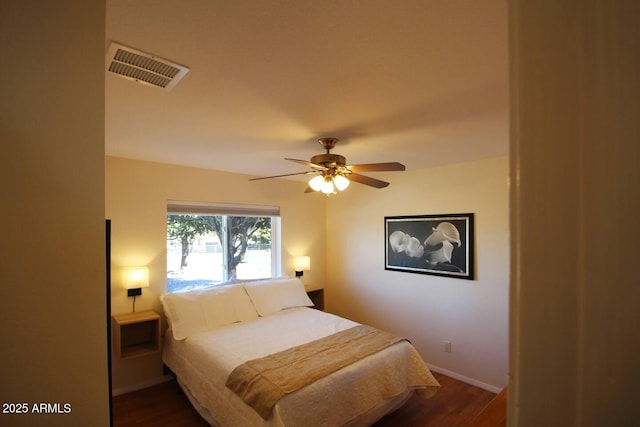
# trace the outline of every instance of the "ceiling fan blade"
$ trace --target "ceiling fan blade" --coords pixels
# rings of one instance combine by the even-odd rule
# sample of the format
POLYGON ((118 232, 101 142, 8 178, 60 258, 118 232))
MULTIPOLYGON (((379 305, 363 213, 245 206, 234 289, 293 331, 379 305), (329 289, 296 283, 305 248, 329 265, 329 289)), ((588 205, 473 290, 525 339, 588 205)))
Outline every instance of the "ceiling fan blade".
POLYGON ((289 176, 300 175, 312 174, 318 172, 316 171, 306 171, 304 172, 292 173, 272 176, 262 177, 252 178, 248 180, 251 181, 267 179, 276 178, 289 176))
POLYGON ((327 169, 327 168, 321 165, 309 162, 309 161, 302 160, 289 158, 285 158, 285 160, 286 160, 301 164, 301 165, 309 167, 316 169, 323 170, 327 169))
POLYGON ((383 188, 388 186, 390 183, 383 181, 366 176, 355 173, 351 173, 346 176, 351 181, 352 181, 370 186, 377 188, 383 188))
POLYGON ((346 167, 353 172, 365 172, 388 171, 403 171, 406 169, 404 165, 400 163, 396 162, 388 162, 384 163, 360 164, 354 165, 350 165, 346 167))

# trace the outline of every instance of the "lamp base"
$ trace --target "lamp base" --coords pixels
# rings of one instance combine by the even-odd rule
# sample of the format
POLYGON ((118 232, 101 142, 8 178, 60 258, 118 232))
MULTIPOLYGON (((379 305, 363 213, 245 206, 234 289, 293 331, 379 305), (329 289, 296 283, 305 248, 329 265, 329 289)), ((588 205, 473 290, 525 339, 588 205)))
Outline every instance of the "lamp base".
POLYGON ((295 275, 296 277, 300 277, 303 276, 303 271, 295 271, 295 275))
POLYGON ((140 296, 142 292, 141 293, 141 288, 132 288, 127 290, 127 294, 129 297, 134 296, 140 296))

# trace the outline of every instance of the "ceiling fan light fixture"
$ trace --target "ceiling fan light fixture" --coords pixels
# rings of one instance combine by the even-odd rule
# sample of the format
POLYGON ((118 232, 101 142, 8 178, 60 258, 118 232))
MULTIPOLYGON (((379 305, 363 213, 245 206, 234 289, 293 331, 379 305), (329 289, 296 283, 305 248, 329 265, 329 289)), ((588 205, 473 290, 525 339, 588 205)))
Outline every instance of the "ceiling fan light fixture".
POLYGON ((349 186, 350 182, 344 175, 336 175, 333 179, 335 186, 338 190, 339 191, 343 191, 349 186))
POLYGON ((321 190, 324 194, 332 194, 334 191, 334 185, 333 181, 330 177, 326 177, 322 185, 321 190))
POLYGON ((325 181, 323 176, 319 175, 317 175, 310 180, 308 184, 314 191, 320 191, 325 181))

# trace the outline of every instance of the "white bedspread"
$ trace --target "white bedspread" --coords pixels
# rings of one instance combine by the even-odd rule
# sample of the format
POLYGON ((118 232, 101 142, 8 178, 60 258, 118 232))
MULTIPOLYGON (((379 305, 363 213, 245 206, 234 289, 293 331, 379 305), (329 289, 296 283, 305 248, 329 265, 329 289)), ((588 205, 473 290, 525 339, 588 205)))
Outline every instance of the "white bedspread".
POLYGON ((226 379, 235 367, 247 361, 330 335, 357 325, 355 322, 310 308, 294 308, 249 322, 234 324, 211 331, 198 334, 183 341, 175 341, 168 333, 162 360, 176 373, 181 382, 219 425, 244 427, 255 426, 318 426, 369 425, 387 411, 404 402, 411 391, 407 389, 405 379, 408 370, 421 369, 426 382, 435 390, 438 385, 413 347, 407 342, 398 343, 381 352, 372 355, 281 399, 274 409, 274 416, 267 422, 225 386, 226 379), (376 369, 377 375, 371 375, 372 369, 376 369))

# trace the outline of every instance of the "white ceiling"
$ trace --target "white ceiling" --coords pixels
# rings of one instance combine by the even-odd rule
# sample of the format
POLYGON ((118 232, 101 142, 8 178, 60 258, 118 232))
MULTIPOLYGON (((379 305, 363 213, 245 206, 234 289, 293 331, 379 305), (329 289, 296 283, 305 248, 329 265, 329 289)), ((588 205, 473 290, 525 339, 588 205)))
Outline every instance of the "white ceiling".
POLYGON ((315 140, 324 136, 341 138, 334 152, 346 156, 348 163, 398 161, 413 169, 504 155, 508 152, 508 61, 506 0, 182 0, 107 0, 106 49, 112 41, 188 66, 191 70, 171 92, 140 84, 106 73, 106 155, 185 165, 262 176, 305 171, 304 166, 284 160, 285 156, 305 160, 324 151, 315 140))

